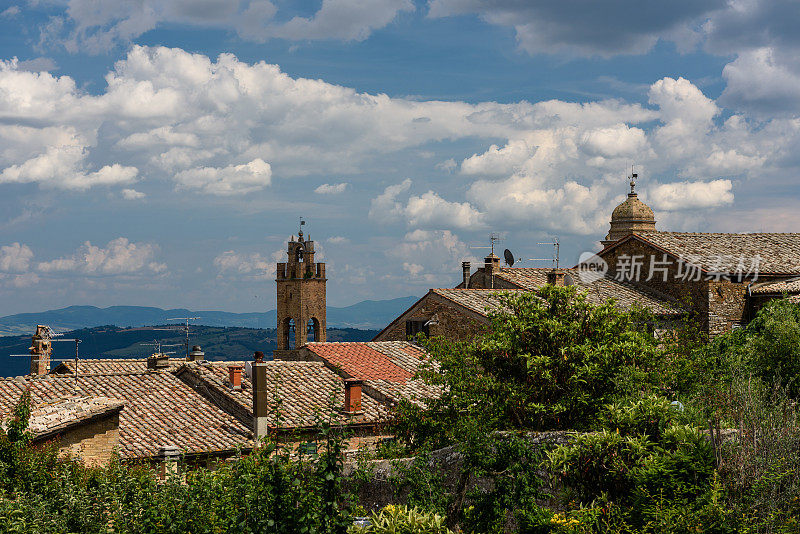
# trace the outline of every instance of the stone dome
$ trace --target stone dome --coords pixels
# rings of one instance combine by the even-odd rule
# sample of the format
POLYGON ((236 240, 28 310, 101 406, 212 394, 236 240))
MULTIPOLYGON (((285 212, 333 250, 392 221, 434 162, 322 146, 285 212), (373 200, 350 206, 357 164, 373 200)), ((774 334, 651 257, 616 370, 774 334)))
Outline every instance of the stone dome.
POLYGON ((606 246, 628 235, 638 232, 656 231, 656 223, 653 210, 639 199, 635 189, 635 183, 632 179, 630 183, 631 189, 626 200, 621 203, 613 210, 610 225, 610 230, 602 244, 606 246))
POLYGON ((616 207, 613 211, 611 220, 612 224, 616 221, 621 220, 633 220, 656 223, 653 210, 639 199, 637 194, 633 193, 628 195, 627 199, 616 207))

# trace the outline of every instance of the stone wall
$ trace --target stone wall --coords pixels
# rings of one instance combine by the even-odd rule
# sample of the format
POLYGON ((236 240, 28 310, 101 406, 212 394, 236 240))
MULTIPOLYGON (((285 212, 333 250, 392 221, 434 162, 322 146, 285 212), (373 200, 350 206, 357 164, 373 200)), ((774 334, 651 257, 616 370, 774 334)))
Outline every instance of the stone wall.
POLYGON ((454 341, 469 341, 484 330, 488 324, 488 318, 459 306, 433 293, 428 293, 422 300, 392 323, 389 327, 377 336, 373 341, 407 341, 406 328, 406 321, 417 320, 427 321, 435 317, 435 324, 429 326, 430 337, 441 336, 454 341))
POLYGON ((700 279, 696 280, 695 273, 687 279, 683 277, 676 259, 667 255, 668 264, 662 272, 658 263, 664 260, 664 252, 635 239, 631 239, 603 254, 602 258, 608 263, 610 276, 614 276, 624 268, 620 262, 620 256, 644 256, 637 279, 630 282, 674 298, 680 303, 689 306, 701 329, 711 335, 715 335, 729 331, 737 324, 747 320, 747 297, 746 284, 722 280, 705 280, 706 274, 699 274, 700 279))
POLYGON ((119 411, 104 418, 98 419, 65 431, 59 435, 55 440, 61 455, 69 455, 77 459, 81 459, 86 466, 95 466, 106 465, 116 455, 116 451, 119 441, 119 411))

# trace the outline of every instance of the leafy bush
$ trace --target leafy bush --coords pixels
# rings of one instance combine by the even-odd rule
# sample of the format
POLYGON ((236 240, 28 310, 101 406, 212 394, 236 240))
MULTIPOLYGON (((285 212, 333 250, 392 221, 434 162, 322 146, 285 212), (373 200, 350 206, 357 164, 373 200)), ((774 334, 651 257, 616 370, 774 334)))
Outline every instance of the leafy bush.
POLYGON ((348 534, 452 534, 451 530, 447 528, 443 517, 434 513, 427 513, 417 508, 402 506, 388 505, 378 512, 372 512, 370 519, 371 525, 366 527, 353 526, 348 530, 348 534))
POLYGON ((769 384, 777 380, 782 387, 788 388, 788 394, 795 399, 800 395, 800 305, 785 299, 777 299, 769 302, 761 308, 751 322, 745 327, 717 337, 708 345, 707 352, 719 361, 719 368, 724 371, 726 382, 733 380, 737 374, 752 375, 769 384))
POLYGON ((320 428, 324 451, 316 462, 298 460, 269 442, 254 452, 235 461, 220 463, 215 470, 201 469, 176 474, 161 483, 149 467, 123 464, 116 460, 106 467, 89 469, 76 462, 59 458, 55 447, 31 447, 25 431, 29 398, 23 397, 7 432, 0 433, 0 521, 4 532, 81 533, 216 533, 225 532, 248 533, 345 533, 352 520, 340 485, 342 462, 341 438, 337 429, 324 426, 320 428))
POLYGON ((729 516, 719 498, 721 490, 716 482, 714 454, 708 436, 692 425, 681 423, 683 416, 664 399, 648 397, 607 406, 599 418, 605 428, 597 432, 579 435, 571 444, 558 447, 548 454, 548 463, 565 488, 564 500, 573 500, 590 511, 576 512, 576 524, 585 524, 590 515, 596 521, 616 514, 618 523, 650 532, 658 523, 686 524, 688 531, 692 525, 703 525, 704 531, 727 531, 729 516), (607 503, 597 510, 599 502, 607 503))

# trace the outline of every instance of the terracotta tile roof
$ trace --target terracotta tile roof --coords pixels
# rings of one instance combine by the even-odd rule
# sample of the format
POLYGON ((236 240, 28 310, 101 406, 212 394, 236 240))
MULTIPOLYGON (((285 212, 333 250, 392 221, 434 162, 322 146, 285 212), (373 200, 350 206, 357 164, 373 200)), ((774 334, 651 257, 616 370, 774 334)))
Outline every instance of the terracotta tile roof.
POLYGON ((413 378, 417 371, 429 363, 425 352, 419 347, 407 341, 385 341, 375 342, 308 343, 305 347, 329 366, 338 370, 346 376, 364 380, 365 389, 385 402, 396 403, 403 399, 419 402, 440 395, 442 391, 413 378))
MULTIPOLYGON (((239 445, 246 447, 253 446, 251 429, 186 386, 171 373, 160 371, 122 374, 80 374, 78 378, 79 389, 78 394, 82 396, 115 398, 126 403, 120 414, 120 453, 123 458, 154 457, 162 445, 176 445, 186 453, 210 453, 234 450, 239 445)), ((20 377, 0 380, 0 415, 12 412, 25 388, 30 387, 33 404, 51 403, 75 394, 75 376, 50 374, 42 377, 20 377)))
POLYGON ((672 232, 641 232, 634 234, 648 242, 711 272, 735 273, 739 267, 740 258, 745 259, 745 268, 749 266, 753 258, 759 257, 759 273, 789 274, 800 273, 800 233, 694 233, 672 232))
POLYGON ((472 311, 487 317, 489 313, 502 310, 499 300, 500 295, 522 291, 517 289, 448 289, 441 288, 430 290, 434 293, 472 311))
MULTIPOLYGON (((674 300, 667 296, 657 294, 650 290, 638 287, 628 282, 621 282, 609 277, 605 277, 589 283, 583 283, 576 269, 563 269, 564 273, 570 275, 579 289, 585 293, 588 302, 595 305, 601 304, 612 298, 623 308, 639 306, 649 310, 656 315, 676 315, 680 313, 677 309, 674 300)), ((461 289, 441 290, 437 289, 436 292, 472 310, 485 315, 487 309, 492 310, 497 308, 497 294, 504 290, 485 290, 461 289)), ((524 268, 506 267, 501 269, 496 276, 525 290, 534 290, 547 284, 547 273, 553 270, 551 268, 524 268)))
MULTIPOLYGON (((413 373, 393 361, 391 357, 372 347, 371 343, 361 342, 343 342, 339 343, 308 343, 307 348, 333 366, 337 367, 352 377, 364 380, 381 379, 397 382, 404 382, 412 377, 413 373)), ((406 354, 403 363, 409 358, 406 354)))
POLYGON ((542 286, 547 283, 547 273, 553 270, 549 268, 505 267, 501 267, 496 276, 511 283, 516 285, 522 289, 534 289, 542 286))
MULTIPOLYGON (((98 374, 133 373, 142 372, 147 370, 147 358, 141 358, 99 359, 90 358, 80 358, 78 368, 80 374, 98 374)), ((62 362, 50 372, 52 373, 63 374, 74 374, 75 370, 75 364, 74 359, 62 362)), ((181 364, 185 363, 185 358, 169 358, 169 370, 177 369, 181 364)))
POLYGON ((104 397, 71 396, 51 402, 47 402, 36 405, 31 410, 28 429, 33 435, 35 439, 44 439, 57 434, 63 431, 111 413, 120 411, 125 404, 121 400, 104 397))
MULTIPOLYGON (((344 383, 342 378, 320 362, 280 361, 267 361, 267 379, 269 386, 268 401, 277 412, 270 416, 269 426, 273 428, 288 429, 311 428, 334 412, 334 420, 341 423, 372 424, 386 420, 388 413, 386 407, 368 395, 362 394, 362 415, 354 417, 339 414, 338 410, 344 406, 344 383)), ((228 380, 228 365, 247 363, 226 361, 201 363, 188 361, 175 373, 179 378, 207 397, 231 401, 237 405, 234 409, 240 418, 252 422, 252 381, 243 373, 241 390, 234 390, 228 380)))
POLYGON ((800 293, 800 278, 792 278, 794 279, 787 280, 768 282, 763 283, 752 286, 751 291, 754 294, 772 294, 774 293, 781 294, 785 293, 790 294, 796 294, 800 293))

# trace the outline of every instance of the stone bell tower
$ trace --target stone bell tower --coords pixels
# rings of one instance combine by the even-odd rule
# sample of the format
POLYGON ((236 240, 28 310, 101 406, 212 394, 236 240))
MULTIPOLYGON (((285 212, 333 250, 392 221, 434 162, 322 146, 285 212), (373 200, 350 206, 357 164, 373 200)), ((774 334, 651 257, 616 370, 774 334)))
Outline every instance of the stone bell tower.
POLYGON ((277 286, 277 329, 278 333, 276 359, 290 357, 288 352, 298 348, 311 341, 326 342, 326 279, 324 263, 315 263, 314 241, 305 240, 301 229, 296 240, 293 235, 288 243, 288 262, 277 264, 276 282, 277 286))

